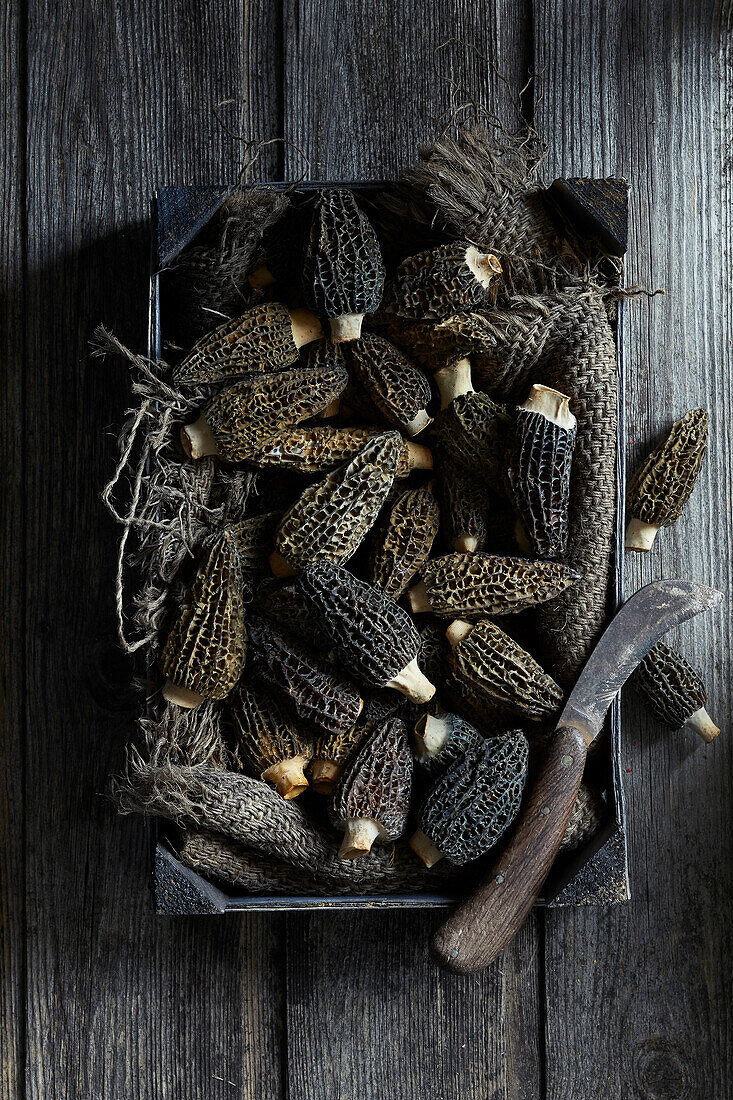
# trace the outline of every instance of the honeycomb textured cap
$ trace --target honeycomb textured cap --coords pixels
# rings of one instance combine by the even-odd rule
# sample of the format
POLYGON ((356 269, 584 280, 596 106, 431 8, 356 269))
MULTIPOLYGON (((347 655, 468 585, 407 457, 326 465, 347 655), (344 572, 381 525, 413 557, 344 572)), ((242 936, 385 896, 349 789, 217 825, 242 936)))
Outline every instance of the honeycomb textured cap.
POLYGON ((363 706, 363 701, 357 689, 346 679, 325 666, 302 644, 291 638, 287 638, 260 616, 251 616, 249 620, 249 634, 253 659, 253 670, 263 685, 277 691, 289 704, 297 715, 317 730, 338 734, 349 730, 354 726, 363 706))
POLYGON ((420 570, 427 560, 439 527, 440 512, 437 501, 428 487, 401 492, 373 531, 369 568, 370 580, 389 600, 398 600, 411 580, 420 570))
POLYGON ((313 746, 311 734, 299 727, 289 712, 271 695, 261 688, 241 682, 229 698, 227 706, 241 757, 254 776, 259 778, 265 770, 286 760, 298 757, 310 758, 313 746))
POLYGON ((348 383, 348 373, 344 370, 327 368, 322 370, 293 369, 275 373, 252 375, 217 395, 204 409, 204 418, 215 438, 222 458, 231 461, 244 461, 256 457, 257 449, 283 428, 294 425, 316 414, 338 397, 348 383))
POLYGON ((536 556, 551 558, 560 557, 567 548, 571 469, 577 429, 561 427, 540 412, 528 410, 520 406, 516 410, 512 427, 509 462, 506 476, 508 493, 528 535, 536 556))
POLYGON ((366 818, 376 821, 382 829, 382 840, 393 841, 402 836, 408 815, 412 783, 413 762, 405 725, 399 718, 389 718, 379 725, 363 744, 344 770, 333 797, 332 811, 336 819, 345 823, 350 820, 366 818))
POLYGON ((303 596, 331 638, 345 667, 358 679, 369 685, 380 687, 390 682, 417 657, 420 646, 420 636, 406 612, 382 595, 376 588, 356 578, 345 569, 324 561, 318 561, 304 569, 298 578, 303 596))
POLYGON ((482 269, 472 262, 474 250, 465 242, 452 242, 417 254, 403 261, 398 267, 385 293, 384 309, 399 316, 419 320, 444 318, 462 310, 470 310, 484 303, 489 292, 482 269))
POLYGON ((707 692, 702 678, 683 656, 664 643, 659 641, 649 652, 632 675, 632 683, 654 714, 671 730, 680 730, 692 715, 707 704, 707 692))
POLYGON ((347 190, 320 191, 315 203, 304 259, 303 285, 306 298, 317 313, 328 318, 336 318, 348 315, 372 313, 378 308, 382 295, 385 273, 377 236, 367 217, 358 206, 353 194, 347 190))
POLYGON ((462 466, 452 462, 441 449, 437 456, 438 491, 444 540, 446 545, 458 550, 480 549, 485 545, 488 533, 489 495, 484 482, 462 466))
POLYGON ((443 454, 449 462, 458 464, 496 486, 501 488, 506 466, 507 448, 510 420, 505 411, 486 394, 477 392, 458 395, 436 418, 433 431, 443 454))
POLYGON ((338 468, 321 481, 306 488, 282 519, 275 538, 276 551, 295 571, 317 559, 346 562, 355 552, 371 528, 392 486, 402 453, 402 440, 397 432, 389 432, 371 439, 351 461, 338 468))
POLYGON ((245 662, 246 640, 243 574, 237 540, 232 528, 225 528, 210 548, 204 554, 193 583, 171 628, 162 656, 163 671, 172 683, 206 698, 221 699, 227 696, 239 679, 245 662))
POLYGON ((424 563, 421 571, 422 581, 431 612, 437 615, 470 619, 514 613, 553 599, 578 580, 580 576, 567 566, 552 561, 535 561, 524 558, 474 553, 454 553, 424 563))
POLYGON ((440 742, 437 746, 432 745, 429 736, 425 736, 430 716, 426 716, 417 722, 415 733, 418 761, 427 774, 436 775, 441 774, 468 752, 478 749, 483 745, 485 738, 474 726, 457 714, 448 713, 438 716, 442 727, 440 742))
POLYGON ((174 370, 173 377, 177 384, 209 384, 237 378, 252 372, 274 371, 288 367, 298 360, 298 349, 294 337, 290 311, 282 303, 269 302, 256 305, 237 318, 226 323, 200 339, 191 351, 174 370))
POLYGON ((432 400, 432 392, 428 380, 416 366, 400 351, 380 335, 367 334, 349 344, 349 357, 354 374, 376 406, 387 420, 408 429, 409 434, 418 434, 413 428, 419 425, 419 430, 423 430, 431 421, 426 411, 432 400))
POLYGON ((667 438, 651 453, 631 480, 628 491, 628 512, 633 518, 658 527, 671 525, 679 518, 693 490, 706 453, 708 434, 708 413, 702 408, 691 411, 674 424, 667 438))
POLYGON ((467 636, 454 647, 449 658, 454 676, 486 700, 489 705, 498 705, 528 719, 539 720, 558 711, 563 699, 563 691, 528 653, 496 625, 487 620, 480 620, 467 636))
POLYGON ((520 730, 514 730, 485 741, 477 748, 468 751, 443 773, 431 789, 419 813, 419 826, 437 849, 455 865, 462 866, 487 852, 501 837, 517 816, 526 782, 529 750, 526 738, 520 730))

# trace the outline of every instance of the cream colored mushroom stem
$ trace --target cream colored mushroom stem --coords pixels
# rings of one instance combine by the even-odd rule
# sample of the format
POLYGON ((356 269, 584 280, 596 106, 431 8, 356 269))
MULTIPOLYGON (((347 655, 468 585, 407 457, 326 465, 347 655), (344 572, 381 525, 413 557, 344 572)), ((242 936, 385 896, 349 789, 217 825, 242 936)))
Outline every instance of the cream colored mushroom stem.
POLYGON ((650 524, 633 517, 627 527, 625 538, 625 547, 627 551, 642 552, 649 552, 660 529, 659 525, 650 524))
POLYGON ((408 841, 409 845, 415 853, 422 861, 428 869, 435 865, 438 861, 444 858, 444 855, 421 829, 418 829, 408 841))
POLYGON ((346 314, 339 317, 331 318, 329 322, 331 331, 331 339, 334 344, 356 340, 361 336, 362 325, 364 314, 346 314))
POLYGON ((453 362, 435 372, 434 377, 441 399, 441 410, 446 410, 457 397, 475 392, 471 380, 471 366, 470 359, 464 357, 453 362))
POLYGON ((185 709, 192 709, 200 705, 204 700, 204 696, 181 685, 175 684, 171 680, 167 680, 162 693, 167 702, 171 703, 185 709))
POLYGON ((692 729, 707 743, 713 742, 720 732, 720 731, 711 718, 704 707, 694 712, 687 720, 685 725, 692 729))
POLYGON ((431 450, 427 447, 423 445, 409 441, 405 441, 403 450, 408 473, 413 470, 433 470, 433 456, 431 450))
POLYGON ((407 431, 410 436, 414 436, 418 434, 426 428, 432 423, 432 419, 429 415, 426 409, 422 409, 409 421, 405 425, 407 431))
POLYGON ((420 761, 430 760, 439 755, 444 748, 450 736, 451 728, 451 719, 446 716, 436 716, 428 714, 420 718, 415 726, 415 743, 417 756, 420 761))
POLYGON ((479 538, 466 534, 458 534, 453 540, 453 547, 458 552, 473 553, 477 551, 479 544, 479 538))
POLYGON ((284 799, 289 800, 296 798, 308 788, 308 782, 303 769, 309 758, 303 754, 283 760, 266 769, 262 774, 262 778, 275 786, 278 792, 284 799))
POLYGON ((338 853, 340 859, 352 859, 360 857, 369 853, 374 842, 384 831, 376 820, 369 818, 347 819, 344 838, 338 853))
POLYGON ((428 679, 420 669, 416 657, 400 671, 394 678, 382 686, 398 690, 413 702, 418 703, 428 702, 435 694, 436 688, 428 679))
POLYGON ((454 620, 447 628, 445 634, 448 641, 454 650, 458 644, 467 638, 474 628, 473 625, 462 620, 454 620))
POLYGON ((304 309, 289 310, 293 339, 296 347, 300 348, 323 337, 324 333, 320 320, 314 313, 304 309))
POLYGON ((203 415, 192 424, 185 426, 181 429, 181 443, 186 455, 195 460, 210 455, 219 455, 219 448, 217 440, 203 415))
POLYGON ((495 277, 501 274, 503 270, 501 263, 496 255, 482 252, 474 246, 470 246, 466 249, 465 262, 478 282, 487 290, 495 277))
POLYGON ((415 613, 428 613, 432 611, 432 604, 423 579, 421 579, 408 591, 407 595, 411 610, 415 613))
POLYGON ((523 404, 518 407, 528 411, 540 413, 557 426, 569 431, 578 427, 576 418, 569 409, 569 398, 559 391, 536 383, 531 389, 529 396, 523 404))
POLYGON ((331 760, 318 758, 313 761, 311 768, 311 788, 320 795, 330 795, 343 770, 343 766, 331 760))

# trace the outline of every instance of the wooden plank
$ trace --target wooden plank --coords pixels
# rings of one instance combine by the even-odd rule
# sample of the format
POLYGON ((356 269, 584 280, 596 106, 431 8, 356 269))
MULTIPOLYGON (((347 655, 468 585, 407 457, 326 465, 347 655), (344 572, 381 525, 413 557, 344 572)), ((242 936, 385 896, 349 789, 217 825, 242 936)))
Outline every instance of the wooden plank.
MULTIPOLYGON (((540 132, 553 143, 547 174, 627 175, 632 182, 628 283, 665 287, 669 296, 630 304, 626 332, 628 461, 631 470, 678 416, 699 404, 711 410, 711 445, 698 487, 683 518, 647 557, 627 559, 627 592, 660 575, 694 577, 729 592, 731 588, 731 346, 731 308, 728 279, 731 238, 730 110, 731 102, 730 8, 708 2, 671 9, 665 4, 594 5, 578 0, 537 0, 534 35, 546 93, 537 113, 540 132)), ((666 734, 628 695, 622 712, 633 902, 616 910, 553 911, 547 914, 547 1096, 573 1100, 599 1094, 610 1097, 731 1096, 730 1039, 731 864, 730 741, 725 735, 706 748, 694 736, 666 734)), ((710 709, 724 730, 730 727, 730 695, 725 682, 730 666, 729 611, 724 609, 681 628, 671 640, 703 670, 710 688, 710 709)))
POLYGON ((24 504, 23 494, 24 458, 22 415, 25 398, 25 378, 23 350, 24 306, 23 192, 25 180, 23 78, 23 57, 21 44, 22 4, 11 0, 0 12, 0 30, 2 55, 0 113, 3 156, 0 174, 0 359, 4 366, 0 398, 0 453, 3 457, 0 499, 0 643, 0 1033, 3 1037, 0 1061, 0 1097, 4 1100, 19 1100, 23 1095, 23 1058, 25 1002, 25 926, 23 902, 25 826, 23 800, 24 743, 23 738, 23 681, 24 555, 23 550, 24 504))
MULTIPOLYGON (((541 1093, 537 922, 534 918, 500 964, 468 981, 440 973, 426 952, 429 936, 437 921, 435 914, 400 912, 368 915, 311 915, 291 922, 287 956, 288 1095, 294 1100, 329 1100, 345 1096, 437 1096, 536 1098, 541 1093)), ((457 102, 472 98, 499 111, 511 123, 508 92, 492 67, 495 62, 516 97, 525 80, 527 7, 522 3, 471 3, 449 0, 431 5, 429 16, 416 0, 399 6, 380 0, 370 6, 367 29, 363 6, 332 0, 285 2, 285 103, 292 106, 285 117, 285 133, 294 148, 286 151, 286 176, 302 171, 297 148, 308 157, 312 179, 362 179, 391 177, 414 159, 417 144, 433 137, 437 118, 451 106, 451 89, 443 77, 458 81, 457 102)))
MULTIPOLYGON (((26 476, 27 783, 27 1093, 29 1097, 280 1097, 280 925, 276 919, 162 920, 152 914, 146 871, 147 851, 141 822, 120 820, 101 797, 109 772, 119 770, 140 702, 124 692, 129 671, 114 645, 112 599, 116 536, 97 499, 115 458, 110 426, 118 423, 130 396, 123 366, 89 362, 86 342, 93 326, 102 319, 135 349, 145 347, 150 197, 158 183, 208 183, 236 177, 242 148, 223 133, 212 112, 216 104, 268 72, 264 58, 277 55, 276 26, 254 10, 243 25, 241 4, 219 0, 174 5, 95 2, 64 7, 28 0, 28 238, 26 476), (257 46, 244 55, 243 40, 257 46)), ((264 82, 260 94, 233 114, 249 129, 273 127, 264 82)))

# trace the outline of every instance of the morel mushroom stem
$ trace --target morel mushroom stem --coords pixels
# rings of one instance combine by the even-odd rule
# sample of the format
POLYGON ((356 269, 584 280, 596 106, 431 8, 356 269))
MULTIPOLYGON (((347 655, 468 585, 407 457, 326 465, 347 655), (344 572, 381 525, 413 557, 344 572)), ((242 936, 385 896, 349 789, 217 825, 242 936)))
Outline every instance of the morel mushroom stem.
POLYGON ((641 520, 633 518, 629 523, 626 531, 625 540, 625 549, 630 551, 641 552, 646 552, 650 551, 659 530, 659 526, 654 524, 646 523, 641 520))
POLYGON ((695 731, 706 743, 710 743, 717 737, 720 732, 720 728, 716 726, 704 707, 702 707, 691 715, 687 720, 685 724, 695 731))
POLYGON ((495 276, 502 273, 502 266, 497 256, 489 253, 485 254, 474 246, 470 246, 466 249, 465 260, 467 265, 476 279, 487 290, 495 276))
POLYGON ((187 456, 194 460, 211 455, 215 456, 219 454, 219 447, 216 439, 203 414, 193 424, 182 427, 180 436, 182 446, 187 456))
POLYGON ((398 690, 413 702, 418 703, 428 702, 435 695, 436 687, 428 680, 419 667, 416 657, 391 680, 383 686, 398 690))
POLYGON ((409 441, 404 444, 404 459, 406 463, 408 473, 413 470, 433 470, 433 458, 431 450, 427 447, 423 445, 409 441))
POLYGON ((346 821, 345 835, 338 854, 340 859, 354 859, 369 853, 375 841, 383 831, 378 822, 368 818, 359 818, 346 821))
POLYGON ((450 364, 435 372, 434 378, 439 390, 441 401, 441 410, 447 409, 454 400, 459 396, 475 392, 471 379, 471 364, 469 358, 462 358, 450 364))
POLYGON ((567 396, 558 391, 539 384, 534 384, 526 401, 519 407, 528 411, 540 413, 559 427, 569 431, 576 429, 577 425, 576 417, 569 411, 569 400, 567 396))
POLYGON ((326 796, 330 795, 343 770, 343 765, 331 760, 321 759, 315 759, 311 766, 311 786, 316 793, 326 796))
POLYGON ((331 318, 329 322, 330 326, 332 343, 336 344, 356 340, 361 336, 362 325, 364 314, 357 313, 353 314, 346 314, 339 317, 331 318))
POLYGON ((409 435, 413 436, 418 434, 428 426, 433 421, 425 409, 422 409, 410 420, 406 422, 405 427, 409 435))
POLYGON ((417 856, 421 859, 428 870, 444 857, 444 855, 421 829, 418 829, 408 841, 409 845, 417 856))
POLYGON ((446 637, 453 649, 472 632, 473 626, 469 623, 462 620, 454 620, 445 631, 446 637))
POLYGON ((296 571, 290 563, 277 551, 273 551, 268 560, 273 573, 279 579, 295 575, 296 571))
POLYGON ((477 537, 465 534, 454 537, 452 545, 457 552, 464 552, 473 553, 477 551, 479 544, 479 540, 477 537))
POLYGON ((289 800, 296 798, 308 788, 308 781, 303 770, 308 759, 304 754, 281 761, 271 766, 262 772, 262 778, 275 786, 278 792, 284 799, 289 800))
POLYGON ((317 316, 308 310, 301 308, 289 310, 294 343, 299 348, 322 338, 324 334, 320 321, 317 316))
POLYGON ((248 274, 248 281, 251 288, 255 290, 265 289, 267 287, 273 285, 276 281, 275 277, 270 271, 264 263, 260 263, 248 274))
POLYGON ((434 716, 429 714, 420 718, 415 726, 415 737, 418 759, 432 758, 438 755, 446 744, 451 730, 451 720, 449 716, 434 716))
POLYGON ((415 613, 426 613, 431 611, 432 607, 424 581, 421 578, 407 593, 410 609, 415 613))
POLYGON ((202 703, 205 697, 194 691, 190 690, 183 686, 174 683, 169 679, 164 686, 162 693, 166 701, 186 709, 193 709, 202 703))

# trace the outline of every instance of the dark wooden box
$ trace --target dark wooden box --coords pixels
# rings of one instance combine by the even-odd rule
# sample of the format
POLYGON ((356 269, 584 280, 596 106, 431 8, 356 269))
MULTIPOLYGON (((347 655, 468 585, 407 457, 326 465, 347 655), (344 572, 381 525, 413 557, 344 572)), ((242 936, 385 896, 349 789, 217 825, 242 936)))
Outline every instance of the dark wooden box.
MULTIPOLYGON (((457 898, 448 894, 421 893, 359 896, 245 896, 215 885, 179 862, 168 845, 164 827, 156 825, 151 830, 152 882, 156 912, 163 914, 208 914, 241 911, 288 910, 316 908, 435 908, 453 905, 457 898)), ((629 899, 622 777, 619 758, 620 704, 616 699, 607 718, 610 748, 606 789, 611 811, 607 824, 584 848, 557 858, 536 904, 553 907, 573 905, 608 905, 629 899)), ((160 356, 166 322, 161 310, 160 275, 202 230, 231 191, 230 187, 165 187, 158 190, 153 212, 152 272, 150 284, 149 355, 160 356)), ((563 205, 565 216, 571 215, 582 232, 601 241, 606 251, 622 256, 626 245, 626 187, 622 180, 557 180, 549 192, 551 198, 563 205)), ((617 491, 616 550, 609 594, 609 615, 623 599, 624 463, 625 444, 623 415, 624 373, 622 350, 623 301, 619 302, 616 333, 619 407, 616 474, 617 491)), ((355 190, 375 188, 375 183, 313 183, 301 184, 303 191, 319 187, 348 186, 355 190)))

